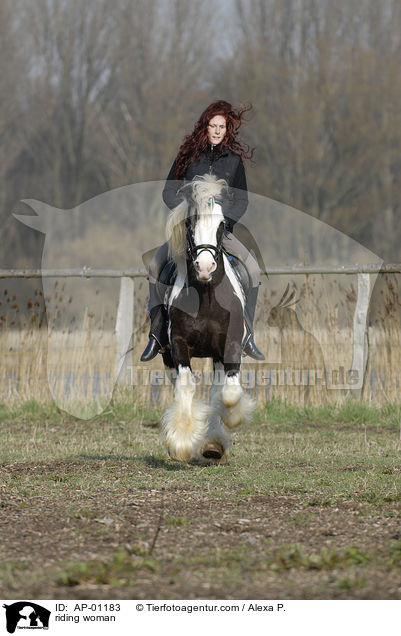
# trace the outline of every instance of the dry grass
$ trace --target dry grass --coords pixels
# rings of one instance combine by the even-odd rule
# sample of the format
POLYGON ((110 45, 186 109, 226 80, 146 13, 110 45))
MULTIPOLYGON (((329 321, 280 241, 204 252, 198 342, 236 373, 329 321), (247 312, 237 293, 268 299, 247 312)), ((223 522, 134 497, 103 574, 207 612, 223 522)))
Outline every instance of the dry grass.
MULTIPOLYGON (((352 328, 356 299, 356 278, 343 276, 335 280, 318 275, 301 277, 271 277, 262 284, 255 324, 257 344, 266 355, 266 363, 256 363, 245 357, 242 368, 242 383, 261 405, 276 397, 293 404, 315 405, 342 401, 352 392, 348 372, 352 365, 352 328), (279 304, 288 283, 295 294, 296 304, 279 304)), ((0 371, 0 401, 9 403, 34 399, 45 403, 52 397, 60 407, 80 417, 90 417, 104 409, 110 400, 116 381, 116 347, 113 318, 97 300, 97 311, 80 306, 78 317, 73 312, 76 305, 67 288, 54 284, 54 297, 46 297, 47 308, 57 302, 57 311, 47 323, 43 294, 39 289, 23 304, 7 289, 3 290, 0 311, 0 349, 2 356, 0 371)), ((400 300, 396 276, 381 276, 372 299, 368 333, 369 353, 362 394, 356 394, 368 403, 377 405, 398 400, 400 387, 397 370, 401 368, 401 329, 399 316, 400 300)), ((135 386, 144 403, 153 406, 165 405, 171 398, 171 386, 164 373, 161 357, 145 365, 138 362, 147 339, 148 321, 146 314, 146 285, 141 280, 136 286, 136 295, 132 365, 120 378, 121 383, 135 386)), ((211 382, 211 361, 193 360, 193 369, 200 379, 197 396, 206 398, 211 382)))

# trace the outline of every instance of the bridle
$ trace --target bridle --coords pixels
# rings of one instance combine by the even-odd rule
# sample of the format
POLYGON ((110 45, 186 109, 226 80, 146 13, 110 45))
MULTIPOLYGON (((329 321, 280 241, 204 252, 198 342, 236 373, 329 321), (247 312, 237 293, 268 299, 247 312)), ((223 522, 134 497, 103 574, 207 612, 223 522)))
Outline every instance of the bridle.
MULTIPOLYGON (((223 241, 224 232, 222 232, 216 246, 211 244, 203 244, 195 245, 193 234, 193 229, 189 218, 187 218, 186 223, 187 252, 187 253, 194 262, 202 252, 209 252, 216 263, 224 250, 222 245, 223 241)), ((211 206, 214 202, 213 196, 211 199, 211 206)))
POLYGON ((195 261, 199 256, 203 252, 209 252, 216 262, 223 250, 222 242, 223 234, 218 242, 217 246, 210 244, 205 244, 195 245, 192 232, 192 228, 189 226, 187 226, 187 252, 191 259, 195 261))

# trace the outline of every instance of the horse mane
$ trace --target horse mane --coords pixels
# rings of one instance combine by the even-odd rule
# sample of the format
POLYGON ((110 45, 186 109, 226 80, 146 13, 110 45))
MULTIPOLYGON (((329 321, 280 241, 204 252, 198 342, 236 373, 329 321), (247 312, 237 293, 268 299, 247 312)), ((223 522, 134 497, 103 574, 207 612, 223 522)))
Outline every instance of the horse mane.
MULTIPOLYGON (((169 215, 166 226, 166 235, 169 246, 169 254, 175 260, 182 258, 186 250, 186 221, 188 214, 189 203, 185 198, 179 205, 172 209, 169 215)), ((191 194, 192 200, 196 207, 199 215, 210 213, 209 201, 212 198, 220 195, 224 188, 227 188, 227 182, 223 179, 218 179, 214 175, 206 174, 202 176, 197 176, 189 183, 184 185, 180 190, 192 185, 192 190, 191 194)))
POLYGON ((166 227, 166 236, 169 247, 169 255, 176 261, 185 254, 186 244, 186 221, 188 210, 188 203, 185 198, 179 205, 172 209, 168 217, 166 227))

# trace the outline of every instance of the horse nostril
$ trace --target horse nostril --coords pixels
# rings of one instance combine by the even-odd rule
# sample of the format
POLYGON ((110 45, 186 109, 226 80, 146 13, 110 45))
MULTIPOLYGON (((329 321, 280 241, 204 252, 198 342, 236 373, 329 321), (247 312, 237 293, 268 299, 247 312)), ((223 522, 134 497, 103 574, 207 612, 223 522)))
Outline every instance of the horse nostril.
POLYGON ((217 265, 214 261, 209 267, 208 269, 209 273, 211 273, 215 271, 217 267, 217 265))

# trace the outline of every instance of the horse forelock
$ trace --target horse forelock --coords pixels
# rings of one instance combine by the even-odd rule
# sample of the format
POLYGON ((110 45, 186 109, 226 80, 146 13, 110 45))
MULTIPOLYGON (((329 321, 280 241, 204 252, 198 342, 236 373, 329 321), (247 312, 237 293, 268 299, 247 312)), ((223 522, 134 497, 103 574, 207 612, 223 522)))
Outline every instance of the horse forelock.
POLYGON ((227 181, 223 179, 218 179, 213 175, 206 174, 204 175, 195 177, 192 182, 192 197, 196 205, 200 215, 210 212, 209 202, 211 198, 218 197, 227 186, 227 181))

